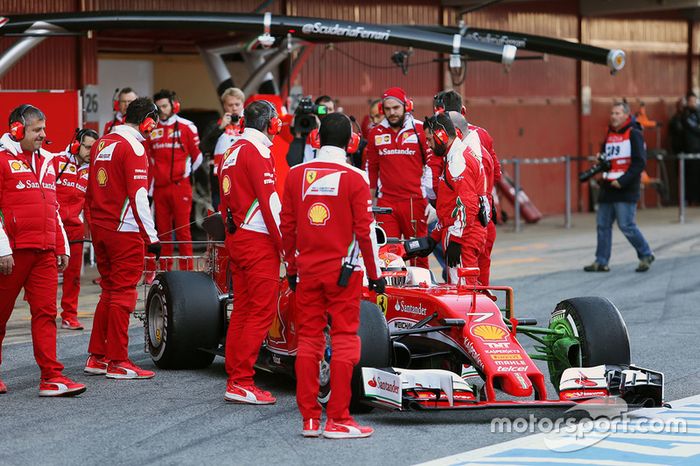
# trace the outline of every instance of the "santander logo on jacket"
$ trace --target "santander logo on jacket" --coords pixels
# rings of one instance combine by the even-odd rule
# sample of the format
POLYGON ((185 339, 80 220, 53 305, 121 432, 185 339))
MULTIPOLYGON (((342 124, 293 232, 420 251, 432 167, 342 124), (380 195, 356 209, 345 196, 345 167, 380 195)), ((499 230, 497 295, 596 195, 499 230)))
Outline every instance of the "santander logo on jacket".
POLYGON ((0 139, 0 256, 11 254, 13 249, 28 249, 55 250, 57 255, 69 254, 68 241, 58 211, 56 187, 57 160, 53 154, 42 149, 31 154, 23 152, 19 143, 14 141, 7 132, 0 139))
POLYGON ((430 165, 433 155, 425 140, 423 131, 422 122, 415 120, 411 114, 406 114, 403 126, 396 132, 385 119, 370 131, 366 151, 368 172, 371 189, 377 189, 379 197, 398 199, 422 198, 426 196, 425 183, 424 179, 432 179, 431 175, 426 177, 426 166, 430 165))

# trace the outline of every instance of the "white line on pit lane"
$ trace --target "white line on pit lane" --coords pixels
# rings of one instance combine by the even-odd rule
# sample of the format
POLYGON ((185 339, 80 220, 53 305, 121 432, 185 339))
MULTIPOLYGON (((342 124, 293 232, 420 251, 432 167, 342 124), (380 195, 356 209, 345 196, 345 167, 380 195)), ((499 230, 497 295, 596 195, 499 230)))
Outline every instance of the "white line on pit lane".
POLYGON ((569 466, 580 465, 625 466, 632 464, 643 466, 700 464, 700 394, 671 402, 672 409, 660 408, 642 409, 630 413, 630 417, 639 418, 644 417, 652 419, 683 419, 687 424, 687 431, 678 433, 632 433, 614 432, 594 445, 575 451, 563 452, 551 451, 544 442, 547 434, 541 433, 438 459, 423 463, 417 466, 457 465, 462 466, 486 465, 513 466, 528 464, 565 465, 569 466))

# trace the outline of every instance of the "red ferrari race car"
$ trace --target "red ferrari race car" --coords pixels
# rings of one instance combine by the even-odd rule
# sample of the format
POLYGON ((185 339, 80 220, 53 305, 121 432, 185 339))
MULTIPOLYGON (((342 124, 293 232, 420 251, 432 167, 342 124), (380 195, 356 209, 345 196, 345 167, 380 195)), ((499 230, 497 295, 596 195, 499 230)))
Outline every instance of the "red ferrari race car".
MULTIPOLYGON (((596 398, 621 397, 629 404, 648 407, 661 406, 664 401, 662 373, 630 365, 630 346, 626 326, 618 310, 607 298, 583 297, 567 299, 556 305, 546 327, 538 327, 535 320, 515 317, 513 291, 510 287, 438 284, 430 270, 406 266, 402 256, 403 244, 388 244, 382 230, 377 228, 388 285, 383 295, 363 290, 359 335, 362 343, 361 356, 353 381, 353 410, 362 410, 374 406, 397 409, 465 409, 550 406, 570 406, 577 402, 596 398), (548 392, 544 374, 532 360, 547 361, 550 380, 558 393, 548 392), (526 352, 519 340, 523 335, 535 340, 534 352, 526 352)), ((158 274, 147 295, 145 306, 145 347, 158 367, 168 369, 202 368, 210 365, 217 354, 223 356, 227 325, 234 301, 226 250, 223 246, 224 228, 219 214, 205 220, 204 227, 209 236, 205 272, 172 271, 158 274)), ((277 315, 259 355, 258 368, 272 372, 293 375, 296 347, 294 294, 281 278, 282 291, 279 298, 277 315)), ((321 402, 329 393, 330 346, 321 365, 321 402)))

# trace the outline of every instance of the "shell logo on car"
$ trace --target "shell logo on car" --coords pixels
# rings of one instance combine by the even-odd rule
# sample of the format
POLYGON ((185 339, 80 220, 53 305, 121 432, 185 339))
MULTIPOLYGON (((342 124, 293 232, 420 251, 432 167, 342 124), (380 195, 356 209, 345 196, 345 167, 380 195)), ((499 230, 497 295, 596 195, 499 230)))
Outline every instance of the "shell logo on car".
POLYGON ((507 341, 508 332, 504 329, 496 325, 480 324, 481 325, 476 325, 471 328, 472 335, 479 337, 483 341, 493 342, 494 341, 507 341))

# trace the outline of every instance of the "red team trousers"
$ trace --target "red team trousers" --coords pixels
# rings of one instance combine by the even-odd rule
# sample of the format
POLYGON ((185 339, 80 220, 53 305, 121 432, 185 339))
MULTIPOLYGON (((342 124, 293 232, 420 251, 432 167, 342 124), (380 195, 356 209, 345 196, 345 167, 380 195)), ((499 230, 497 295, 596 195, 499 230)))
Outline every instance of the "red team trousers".
MULTIPOLYGON (((188 178, 162 187, 155 187, 153 193, 156 229, 159 233, 159 238, 162 243, 162 256, 173 256, 174 246, 171 242, 174 231, 176 241, 181 242, 178 246, 179 256, 193 256, 191 231, 189 226, 192 203, 192 187, 188 178)), ((178 262, 180 270, 191 270, 193 266, 191 259, 186 260, 182 259, 178 262)), ((163 266, 169 271, 172 267, 172 262, 168 260, 163 266)))
POLYGON ((491 220, 486 229, 486 238, 484 248, 478 258, 478 266, 480 270, 479 281, 480 284, 485 286, 489 285, 490 277, 491 255, 496 237, 496 226, 491 220))
POLYGON ((144 242, 139 232, 116 232, 93 225, 92 230, 96 261, 101 278, 100 285, 102 289, 101 296, 94 315, 93 328, 88 349, 89 353, 114 361, 128 360, 128 329, 130 317, 135 308, 137 300, 137 285, 143 272, 144 260, 144 242))
POLYGON ((271 326, 277 309, 280 281, 280 257, 274 244, 268 235, 239 228, 234 235, 227 235, 225 244, 229 254, 233 280, 234 303, 226 338, 225 367, 230 381, 244 387, 253 385, 254 365, 259 353, 261 345, 271 326))
POLYGON ((85 227, 82 225, 78 226, 66 226, 65 230, 70 243, 70 261, 63 273, 63 278, 61 307, 62 311, 61 315, 62 319, 77 318, 77 313, 78 299, 80 291, 80 282, 83 259, 83 243, 85 227))
POLYGON ((57 310, 56 305, 57 281, 57 260, 54 250, 48 251, 33 249, 17 249, 12 252, 14 263, 11 275, 0 275, 0 364, 2 360, 1 347, 6 331, 6 326, 14 307, 17 297, 24 286, 26 299, 30 306, 31 320, 31 330, 35 359, 41 371, 41 378, 48 378, 62 376, 63 365, 57 360, 56 349, 56 322, 57 310))
POLYGON ((296 326, 298 345, 295 367, 297 379, 297 402, 303 418, 320 419, 322 408, 317 399, 319 388, 319 365, 326 347, 326 339, 323 332, 327 325, 329 316, 331 321, 331 361, 330 376, 331 392, 326 411, 328 419, 346 419, 350 417, 349 408, 352 393, 351 384, 354 366, 359 362, 361 347, 360 339, 357 334, 360 320, 360 303, 362 279, 362 273, 354 272, 347 287, 337 286, 338 276, 334 274, 314 277, 304 276, 298 284, 296 290, 296 326))
MULTIPOLYGON (((427 236, 428 232, 428 228, 425 215, 425 210, 427 202, 424 198, 408 199, 390 199, 382 197, 377 200, 377 207, 388 207, 392 209, 392 214, 380 214, 376 216, 377 221, 385 231, 388 237, 399 238, 403 235, 404 238, 423 237, 427 236)), ((429 261, 428 257, 411 259, 411 263, 419 267, 425 268, 429 268, 429 261)))

